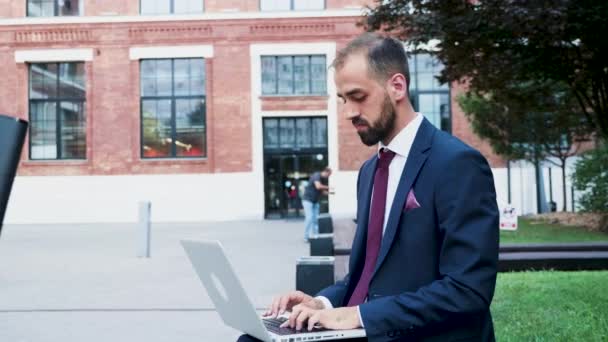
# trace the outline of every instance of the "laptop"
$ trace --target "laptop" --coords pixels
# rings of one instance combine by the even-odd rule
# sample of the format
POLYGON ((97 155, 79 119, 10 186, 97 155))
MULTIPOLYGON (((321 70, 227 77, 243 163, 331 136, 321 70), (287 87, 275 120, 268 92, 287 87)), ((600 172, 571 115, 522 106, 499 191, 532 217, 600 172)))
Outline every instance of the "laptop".
POLYGON ((9 197, 19 162, 24 141, 28 126, 27 122, 21 119, 7 116, 0 114, 0 233, 2 229, 2 223, 8 203, 9 197))
POLYGON ((336 340, 360 337, 365 337, 365 329, 341 330, 315 329, 310 331, 304 329, 299 332, 290 328, 279 328, 280 324, 285 321, 286 317, 270 318, 263 318, 259 316, 241 284, 234 270, 229 262, 219 241, 180 241, 184 248, 197 274, 208 293, 224 323, 229 326, 265 342, 291 342, 336 340))

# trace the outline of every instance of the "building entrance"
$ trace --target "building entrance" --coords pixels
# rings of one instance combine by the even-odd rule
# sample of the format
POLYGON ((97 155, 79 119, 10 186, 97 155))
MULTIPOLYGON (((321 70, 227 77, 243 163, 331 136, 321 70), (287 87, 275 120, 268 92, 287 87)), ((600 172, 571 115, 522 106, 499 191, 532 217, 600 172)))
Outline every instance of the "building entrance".
MULTIPOLYGON (((327 117, 287 117, 283 118, 267 118, 263 119, 264 143, 265 218, 290 218, 303 217, 302 198, 305 188, 312 173, 322 170, 327 164, 327 117)), ((323 196, 320 203, 322 213, 328 211, 328 197, 323 196)))

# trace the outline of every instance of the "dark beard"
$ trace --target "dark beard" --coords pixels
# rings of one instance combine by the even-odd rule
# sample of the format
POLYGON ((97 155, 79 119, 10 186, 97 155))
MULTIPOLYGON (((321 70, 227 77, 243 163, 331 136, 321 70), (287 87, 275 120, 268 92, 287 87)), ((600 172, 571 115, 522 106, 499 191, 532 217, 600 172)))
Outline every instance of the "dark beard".
MULTIPOLYGON (((385 96, 380 117, 370 126, 367 122, 368 126, 368 131, 358 131, 361 140, 365 145, 370 146, 374 145, 388 137, 395 127, 396 115, 394 108, 388 96, 385 96)), ((354 125, 359 119, 357 118, 352 121, 354 125)))

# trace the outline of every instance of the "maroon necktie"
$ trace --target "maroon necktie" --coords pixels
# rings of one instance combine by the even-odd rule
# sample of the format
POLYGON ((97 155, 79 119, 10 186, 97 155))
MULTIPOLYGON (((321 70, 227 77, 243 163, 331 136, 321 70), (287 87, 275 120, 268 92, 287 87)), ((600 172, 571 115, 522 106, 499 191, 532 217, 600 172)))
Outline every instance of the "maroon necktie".
POLYGON ((387 191, 389 165, 395 155, 395 153, 387 149, 382 149, 378 160, 374 178, 372 202, 370 216, 368 224, 367 241, 365 253, 365 262, 364 267, 356 287, 348 302, 348 306, 356 306, 363 303, 368 294, 369 284, 374 271, 382 240, 387 191))

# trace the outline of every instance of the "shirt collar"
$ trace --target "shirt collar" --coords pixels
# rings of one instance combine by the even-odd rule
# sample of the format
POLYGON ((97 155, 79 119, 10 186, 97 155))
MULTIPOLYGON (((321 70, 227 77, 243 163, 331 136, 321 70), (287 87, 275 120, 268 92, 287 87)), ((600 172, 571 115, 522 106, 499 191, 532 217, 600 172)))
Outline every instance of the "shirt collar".
POLYGON ((422 122, 423 117, 420 113, 416 113, 415 118, 409 123, 393 138, 389 144, 385 146, 382 142, 379 143, 378 148, 378 158, 380 149, 385 148, 390 150, 403 157, 407 157, 412 145, 419 127, 422 122))

